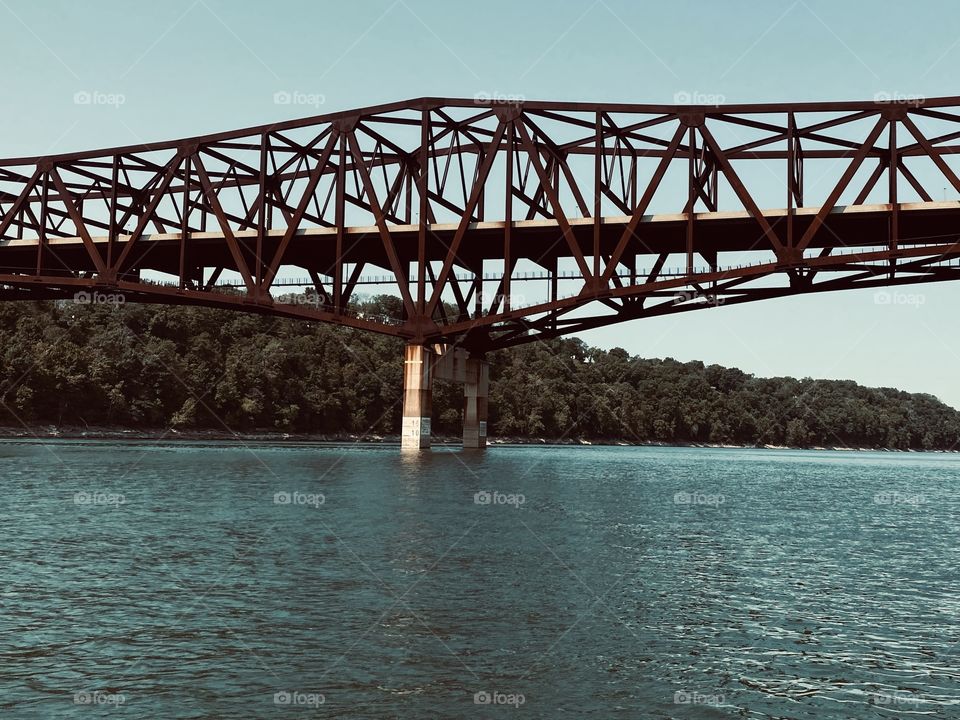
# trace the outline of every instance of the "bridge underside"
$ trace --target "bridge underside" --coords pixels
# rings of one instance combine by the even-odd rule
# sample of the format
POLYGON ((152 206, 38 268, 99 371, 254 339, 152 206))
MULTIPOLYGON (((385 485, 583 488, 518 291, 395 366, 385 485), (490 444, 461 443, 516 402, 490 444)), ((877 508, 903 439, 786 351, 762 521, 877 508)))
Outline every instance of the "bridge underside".
MULTIPOLYGON (((476 222, 467 226, 455 266, 473 271, 448 278, 452 299, 438 308, 431 324, 402 312, 392 318, 365 319, 350 311, 350 297, 366 284, 390 290, 396 278, 362 272, 366 268, 390 268, 390 261, 376 227, 308 228, 291 235, 284 250, 284 267, 303 276, 296 288, 312 290, 316 303, 285 296, 278 281, 268 293, 246 292, 241 279, 223 280, 223 273, 237 268, 223 232, 144 233, 129 256, 129 269, 104 282, 82 237, 9 239, 0 246, 0 299, 72 298, 79 291, 117 291, 131 301, 205 305, 334 322, 393 334, 413 342, 462 344, 475 353, 636 318, 802 293, 955 279, 960 268, 956 228, 960 226, 960 201, 838 207, 825 217, 804 258, 758 260, 765 238, 757 236, 755 219, 746 212, 704 212, 692 214, 697 251, 687 254, 689 218, 682 213, 643 216, 607 288, 592 289, 586 285, 558 223, 554 220, 503 222, 476 222), (512 262, 526 261, 540 270, 504 277, 505 236, 510 234, 512 262), (336 307, 329 269, 339 264, 352 270, 340 287, 340 307, 336 307), (887 241, 896 216, 900 240, 894 248, 887 241), (560 285, 581 285, 563 298, 560 285), (599 305, 601 313, 584 314, 590 304, 599 305), (151 279, 162 275, 180 279, 174 283, 151 279), (724 263, 725 257, 748 261, 724 263)), ((411 286, 422 263, 434 279, 459 231, 456 224, 430 226, 421 256, 418 225, 391 226, 394 254, 411 286)), ((625 216, 602 217, 598 233, 591 219, 571 219, 568 232, 575 248, 589 260, 595 237, 601 258, 611 257, 631 220, 625 216)), ((284 239, 284 230, 234 232, 238 254, 248 266, 256 265, 257 247, 262 256, 276 256, 284 239)), ((772 232, 787 246, 787 222, 798 236, 808 231, 817 218, 817 208, 765 211, 772 232)), ((116 238, 90 237, 91 245, 106 259, 131 241, 122 235, 116 238)))

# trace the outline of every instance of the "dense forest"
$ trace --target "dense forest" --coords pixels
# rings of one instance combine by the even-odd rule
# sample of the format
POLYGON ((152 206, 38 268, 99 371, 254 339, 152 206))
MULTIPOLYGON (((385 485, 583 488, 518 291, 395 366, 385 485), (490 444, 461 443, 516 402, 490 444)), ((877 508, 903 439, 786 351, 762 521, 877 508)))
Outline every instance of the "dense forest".
MULTIPOLYGON (((81 304, 59 301, 38 303, 0 303, 0 424, 18 428, 44 426, 210 429, 228 431, 273 430, 293 433, 397 435, 400 423, 402 348, 396 339, 326 325, 203 308, 123 304, 81 304)), ((960 438, 960 414, 932 396, 862 387, 853 382, 786 378, 758 378, 735 369, 694 362, 632 358, 623 349, 598 350, 574 338, 521 346, 492 356, 490 434, 499 437, 646 442, 953 449, 960 438)), ((434 435, 460 433, 461 388, 438 382, 434 396, 434 435)), ((365 301, 364 312, 389 311, 387 297, 365 301)))

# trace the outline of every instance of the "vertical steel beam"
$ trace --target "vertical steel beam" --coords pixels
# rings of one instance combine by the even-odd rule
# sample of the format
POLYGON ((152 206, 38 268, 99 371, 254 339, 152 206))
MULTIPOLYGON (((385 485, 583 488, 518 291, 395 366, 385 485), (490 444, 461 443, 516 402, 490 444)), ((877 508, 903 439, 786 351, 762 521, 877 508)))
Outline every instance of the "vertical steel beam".
POLYGON ((184 159, 184 178, 182 194, 182 222, 179 240, 179 289, 184 290, 186 283, 186 262, 187 242, 189 231, 190 193, 191 161, 190 156, 184 159))
POLYGON ((335 256, 333 271, 333 278, 334 312, 339 314, 345 310, 342 298, 343 294, 343 269, 344 265, 343 250, 344 245, 346 160, 347 145, 345 136, 339 135, 337 180, 336 178, 335 223, 336 227, 335 256))
POLYGON ((593 227, 593 275, 598 278, 601 274, 600 261, 601 210, 600 186, 603 140, 602 135, 602 113, 598 110, 595 117, 594 166, 593 227))
POLYGON ((795 121, 794 114, 790 112, 787 119, 787 154, 786 158, 787 190, 787 240, 788 256, 793 257, 794 241, 794 217, 795 213, 794 202, 795 184, 796 180, 794 167, 796 160, 796 155, 794 143, 795 129, 795 121))
POLYGON ((267 231, 268 191, 266 186, 270 148, 270 138, 269 133, 265 132, 261 135, 260 161, 258 178, 259 210, 257 214, 257 234, 254 276, 259 296, 262 291, 264 277, 263 246, 267 231))
POLYGON ((47 223, 49 196, 49 174, 44 172, 42 182, 40 217, 39 221, 40 227, 38 238, 36 265, 36 276, 42 275, 44 256, 44 249, 47 243, 47 223))
POLYGON ((119 154, 114 154, 112 159, 111 180, 111 185, 109 205, 110 218, 109 223, 107 245, 107 262, 108 274, 111 281, 116 281, 115 272, 113 266, 113 257, 114 247, 119 230, 118 227, 118 187, 120 158, 119 154))
MULTIPOLYGON (((892 252, 897 251, 899 234, 899 206, 897 188, 899 157, 897 142, 897 121, 894 117, 889 124, 889 156, 888 179, 888 200, 891 209, 890 220, 890 238, 889 247, 892 252)), ((891 257, 890 263, 891 267, 891 272, 895 269, 896 257, 891 257)))
POLYGON ((694 233, 695 207, 697 197, 695 184, 696 180, 695 154, 696 138, 696 130, 691 126, 688 130, 688 190, 686 234, 686 274, 693 274, 694 233))
POLYGON ((504 215, 504 248, 503 277, 502 287, 504 312, 510 312, 512 304, 511 295, 512 264, 511 249, 512 224, 513 220, 513 185, 515 143, 514 126, 510 123, 507 130, 506 170, 505 185, 506 189, 504 215))
POLYGON ((416 304, 418 316, 423 317, 426 306, 426 240, 428 213, 429 163, 429 116, 431 111, 427 108, 423 108, 421 112, 419 171, 417 182, 419 197, 418 244, 417 302, 416 304))

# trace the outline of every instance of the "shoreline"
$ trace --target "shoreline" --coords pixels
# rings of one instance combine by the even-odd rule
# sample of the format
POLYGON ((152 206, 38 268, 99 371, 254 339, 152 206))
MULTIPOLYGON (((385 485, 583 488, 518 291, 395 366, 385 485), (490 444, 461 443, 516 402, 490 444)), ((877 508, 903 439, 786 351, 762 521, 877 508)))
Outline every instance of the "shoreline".
MULTIPOLYGON (((400 435, 389 435, 342 433, 329 434, 315 433, 291 433, 269 430, 260 430, 234 433, 218 430, 158 428, 86 427, 45 425, 29 428, 0 427, 0 440, 78 440, 180 442, 250 442, 322 444, 367 444, 400 445, 400 435)), ((587 439, 577 438, 535 438, 518 436, 488 437, 488 446, 541 446, 661 447, 729 449, 808 450, 854 452, 912 452, 959 453, 960 449, 946 450, 895 449, 882 447, 815 446, 801 447, 770 445, 645 441, 629 441, 618 438, 587 439)), ((456 446, 461 444, 461 438, 453 436, 433 436, 432 444, 438 446, 456 446)))

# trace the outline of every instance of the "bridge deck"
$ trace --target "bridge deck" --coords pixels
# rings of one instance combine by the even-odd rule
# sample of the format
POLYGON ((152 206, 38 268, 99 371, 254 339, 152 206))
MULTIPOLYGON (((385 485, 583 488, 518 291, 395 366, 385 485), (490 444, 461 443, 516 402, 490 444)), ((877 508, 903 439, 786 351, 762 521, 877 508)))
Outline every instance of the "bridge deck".
MULTIPOLYGON (((834 207, 823 225, 829 231, 819 233, 810 248, 873 247, 886 244, 892 204, 875 204, 834 207)), ((695 212, 698 251, 725 252, 747 252, 763 248, 762 233, 754 217, 745 211, 695 212)), ((899 204, 900 246, 941 243, 960 236, 960 232, 944 235, 944 216, 960 219, 960 201, 907 203, 899 204)), ((540 262, 569 255, 557 219, 519 220, 511 223, 513 257, 540 262)), ((681 213, 644 215, 635 234, 639 241, 634 249, 639 254, 684 253, 688 215, 681 213)), ((338 232, 336 227, 310 227, 297 230, 285 257, 289 265, 311 267, 332 261, 335 251, 334 242, 317 242, 335 238, 338 232)), ((458 254, 463 262, 503 259, 504 222, 473 222, 466 229, 472 241, 463 244, 458 254)), ((144 234, 140 239, 138 265, 163 272, 177 272, 181 232, 144 234)), ((344 262, 364 262, 384 267, 388 264, 377 226, 349 226, 342 231, 349 249, 344 255, 344 262)), ((208 266, 230 265, 230 255, 222 231, 189 233, 194 260, 208 266)), ((36 253, 37 238, 0 240, 0 272, 10 273, 30 267, 36 253)), ((74 269, 92 270, 81 236, 47 238, 46 245, 57 258, 74 269)), ((459 224, 444 223, 430 225, 425 248, 427 260, 443 261, 459 224)), ((388 226, 401 261, 416 261, 419 225, 412 224, 388 226)), ((601 252, 610 253, 630 220, 629 216, 609 216, 600 219, 601 252)), ((572 218, 567 222, 585 254, 589 254, 593 243, 593 218, 572 218)), ((820 210, 815 206, 794 209, 795 232, 802 233, 820 210)), ((784 208, 763 210, 764 217, 780 235, 788 210, 784 208)), ((264 235, 262 253, 273 253, 286 229, 269 229, 264 235)), ((236 231, 234 235, 248 250, 258 235, 257 231, 236 231)), ((91 239, 98 245, 107 245, 107 236, 96 236, 91 239)), ((129 236, 121 234, 116 242, 123 243, 129 236)))

